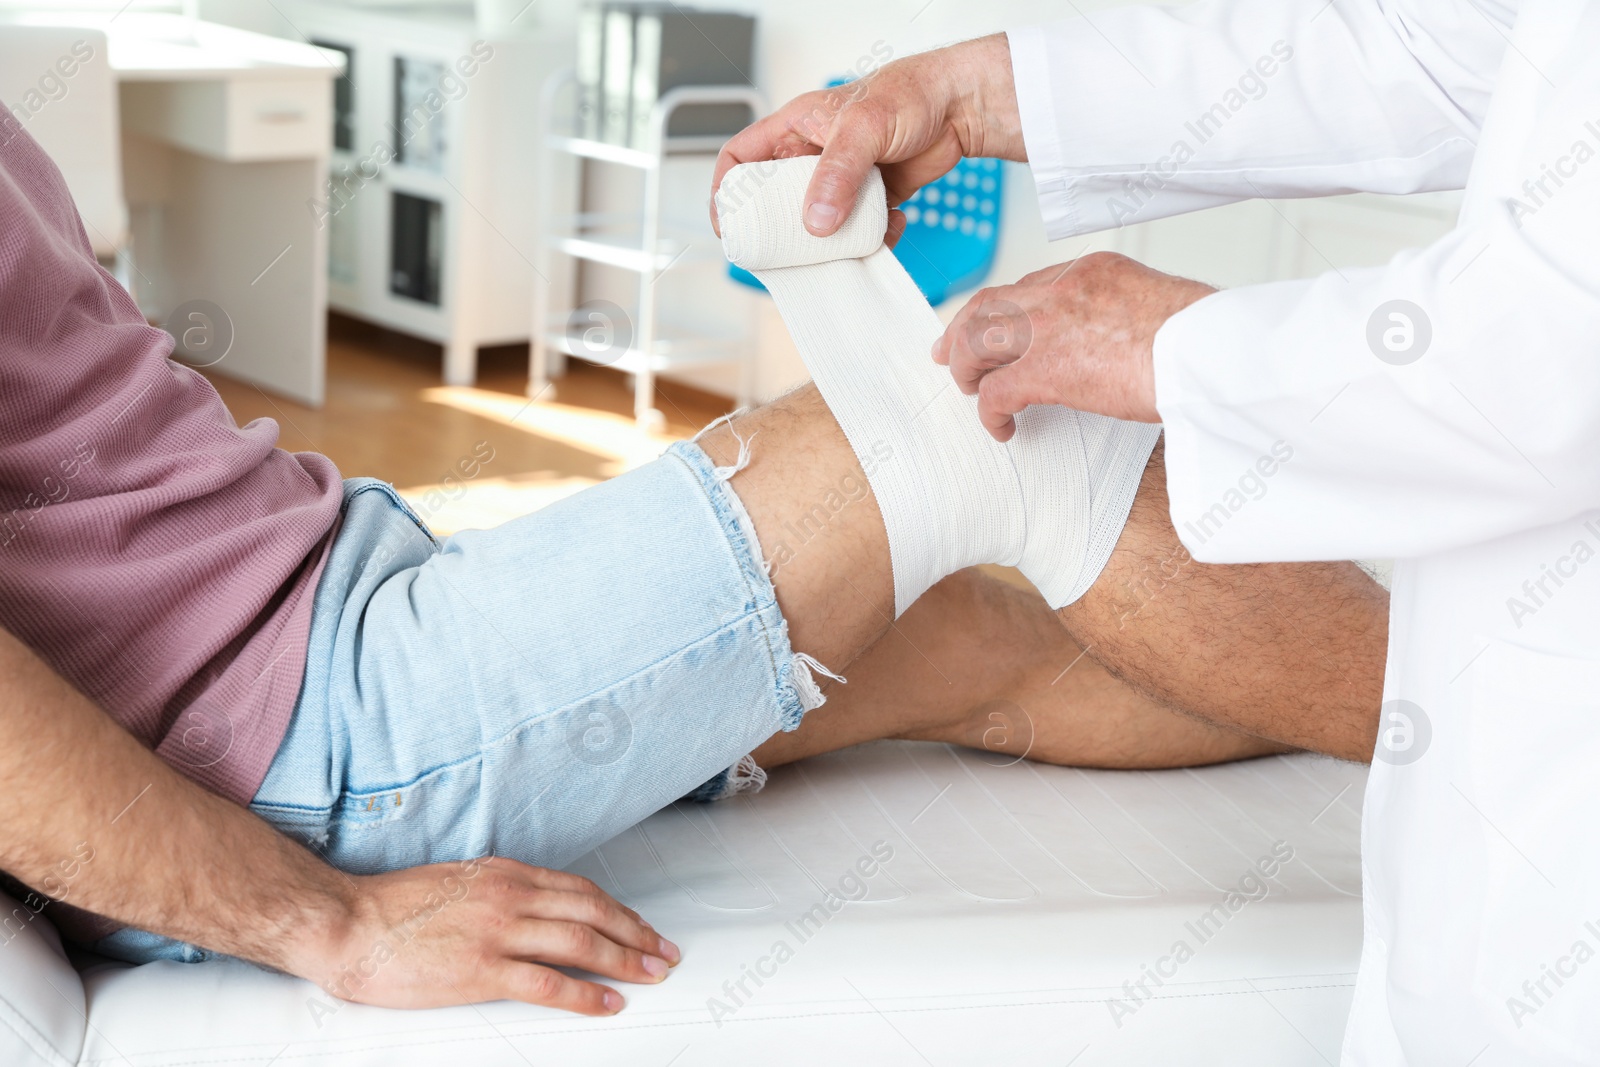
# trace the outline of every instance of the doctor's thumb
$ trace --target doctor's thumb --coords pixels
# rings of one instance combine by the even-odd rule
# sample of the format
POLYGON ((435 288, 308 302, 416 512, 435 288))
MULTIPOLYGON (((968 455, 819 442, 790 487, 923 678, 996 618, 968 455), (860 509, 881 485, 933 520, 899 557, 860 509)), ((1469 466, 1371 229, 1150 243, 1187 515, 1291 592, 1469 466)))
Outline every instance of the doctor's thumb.
POLYGON ((858 125, 839 128, 824 148, 807 190, 804 211, 804 223, 809 233, 821 237, 829 236, 839 229, 851 211, 862 183, 876 163, 879 153, 876 136, 858 125))

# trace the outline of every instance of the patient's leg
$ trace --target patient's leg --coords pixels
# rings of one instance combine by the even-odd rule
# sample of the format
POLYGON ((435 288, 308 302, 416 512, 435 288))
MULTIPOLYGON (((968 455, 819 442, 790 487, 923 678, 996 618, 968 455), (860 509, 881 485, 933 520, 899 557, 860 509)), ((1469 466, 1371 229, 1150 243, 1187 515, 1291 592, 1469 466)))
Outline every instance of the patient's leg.
POLYGON ((878 508, 854 452, 813 386, 808 385, 755 411, 707 431, 698 442, 718 466, 734 467, 741 454, 741 441, 748 443, 748 463, 730 482, 753 522, 795 650, 809 654, 833 671, 840 671, 889 629, 894 614, 894 593, 887 538, 878 508))
POLYGON ((731 466, 753 432, 750 465, 731 482, 754 520, 795 648, 850 676, 849 686, 828 685, 829 703, 809 713, 800 731, 768 740, 756 757, 772 764, 880 737, 922 737, 997 748, 1055 762, 1111 766, 1167 766, 1262 754, 1284 744, 1360 760, 1370 758, 1381 696, 1388 596, 1354 564, 1203 565, 1189 559, 1169 521, 1160 448, 1148 464, 1126 527, 1104 572, 1085 597, 1059 613, 1070 637, 1059 633, 1041 599, 967 572, 934 587, 891 628, 893 593, 886 538, 871 492, 849 489, 860 473, 856 457, 813 388, 808 387, 701 439, 717 463, 731 466), (1082 649, 1088 656, 1061 675, 1082 649))
POLYGON ((969 568, 935 585, 897 621, 895 628, 850 666, 848 685, 829 685, 829 702, 809 712, 795 732, 776 734, 753 753, 760 766, 770 768, 808 756, 884 737, 943 741, 1005 755, 1064 765, 1125 768, 1185 766, 1250 757, 1285 750, 1283 746, 1202 721, 1151 701, 1114 677, 1073 641, 1039 594, 969 568))
POLYGON ((1170 522, 1161 447, 1152 456, 1126 526, 1109 563, 1088 595, 1058 613, 1071 635, 1115 675, 1155 702, 1266 738, 1354 760, 1370 760, 1376 736, 1386 654, 1388 594, 1352 562, 1212 566, 1193 561, 1182 546, 1170 522))

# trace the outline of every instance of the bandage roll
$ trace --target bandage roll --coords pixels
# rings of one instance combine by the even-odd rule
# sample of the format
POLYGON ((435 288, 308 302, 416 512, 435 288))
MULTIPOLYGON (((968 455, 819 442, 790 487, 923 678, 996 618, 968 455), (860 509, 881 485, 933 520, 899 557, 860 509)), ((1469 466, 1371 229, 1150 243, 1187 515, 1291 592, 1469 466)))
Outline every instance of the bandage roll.
POLYGON ((977 563, 1017 565, 1055 608, 1080 597, 1099 575, 1116 543, 1159 428, 1051 406, 1032 406, 1017 417, 1017 434, 1007 445, 994 441, 980 425, 976 397, 962 394, 930 353, 945 327, 883 240, 888 218, 883 180, 875 168, 863 183, 850 216, 836 234, 820 239, 803 228, 805 192, 818 164, 815 156, 736 166, 727 173, 716 197, 725 253, 732 262, 756 274, 770 292, 820 392, 854 451, 877 501, 889 547, 898 616, 940 578, 977 563))
POLYGON ((752 271, 811 265, 842 259, 861 259, 882 248, 887 225, 887 201, 884 183, 876 167, 859 188, 854 208, 838 231, 827 237, 817 237, 794 222, 803 217, 805 193, 820 157, 810 157, 742 164, 729 171, 715 196, 725 255, 737 266, 752 271))

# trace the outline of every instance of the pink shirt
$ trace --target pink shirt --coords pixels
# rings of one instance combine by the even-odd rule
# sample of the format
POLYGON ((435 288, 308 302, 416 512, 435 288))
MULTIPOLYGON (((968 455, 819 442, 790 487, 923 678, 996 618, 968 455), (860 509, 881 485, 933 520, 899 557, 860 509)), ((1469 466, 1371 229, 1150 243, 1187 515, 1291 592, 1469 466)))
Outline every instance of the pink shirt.
POLYGON ((326 456, 278 450, 276 422, 261 418, 240 429, 204 377, 169 360, 170 335, 148 325, 132 299, 96 261, 66 186, 54 164, 9 113, 0 108, 0 623, 177 770, 225 797, 244 804, 254 795, 284 735, 302 680, 315 587, 341 504, 341 476, 326 456))

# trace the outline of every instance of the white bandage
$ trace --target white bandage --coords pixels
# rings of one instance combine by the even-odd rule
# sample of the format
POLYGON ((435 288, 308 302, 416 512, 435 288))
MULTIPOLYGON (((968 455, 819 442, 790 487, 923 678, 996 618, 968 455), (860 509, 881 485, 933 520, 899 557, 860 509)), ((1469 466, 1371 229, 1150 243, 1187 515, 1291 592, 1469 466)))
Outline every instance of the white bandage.
POLYGON ((993 440, 979 423, 976 398, 963 395, 929 355, 944 326, 884 242, 888 213, 882 178, 874 168, 844 226, 828 238, 815 237, 801 225, 804 196, 817 156, 740 165, 728 172, 715 196, 725 252, 732 262, 756 274, 770 291, 823 397, 863 465, 887 529, 898 616, 940 578, 977 563, 1017 565, 1055 608, 1081 597, 1101 572, 1122 529, 1160 426, 1124 422, 1056 407, 1031 407, 1018 416, 1016 436, 1005 446, 993 440))

